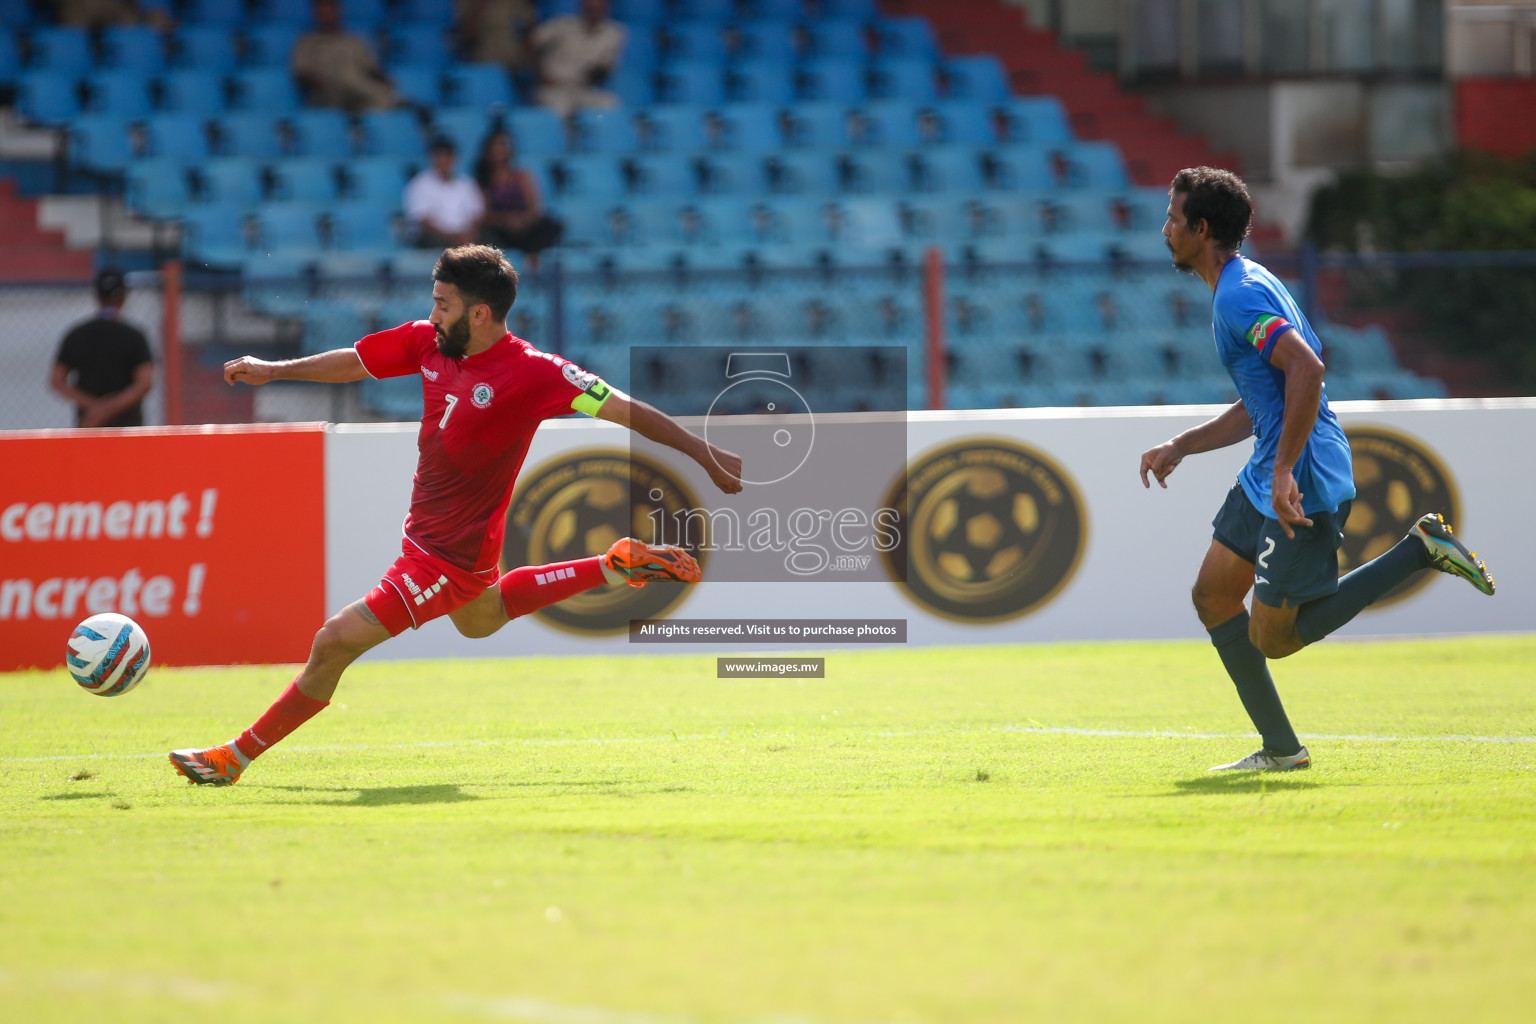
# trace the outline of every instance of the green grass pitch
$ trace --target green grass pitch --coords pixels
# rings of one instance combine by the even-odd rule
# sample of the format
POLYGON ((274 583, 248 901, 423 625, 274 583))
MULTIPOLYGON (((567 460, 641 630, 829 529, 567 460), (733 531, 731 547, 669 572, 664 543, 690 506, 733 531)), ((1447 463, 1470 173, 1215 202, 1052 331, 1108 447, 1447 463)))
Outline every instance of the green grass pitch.
POLYGON ((1277 679, 1315 760, 1312 771, 1283 775, 1206 773, 1258 745, 1212 650, 1201 642, 830 652, 825 680, 718 680, 709 656, 363 664, 348 674, 333 706, 255 765, 233 789, 190 788, 171 771, 164 750, 228 740, 290 681, 291 667, 154 671, 143 687, 119 700, 84 695, 62 672, 0 675, 0 1018, 31 1021, 525 1021, 541 1024, 958 1024, 1035 1021, 1529 1021, 1536 987, 1536 636, 1322 645, 1277 665, 1277 679))

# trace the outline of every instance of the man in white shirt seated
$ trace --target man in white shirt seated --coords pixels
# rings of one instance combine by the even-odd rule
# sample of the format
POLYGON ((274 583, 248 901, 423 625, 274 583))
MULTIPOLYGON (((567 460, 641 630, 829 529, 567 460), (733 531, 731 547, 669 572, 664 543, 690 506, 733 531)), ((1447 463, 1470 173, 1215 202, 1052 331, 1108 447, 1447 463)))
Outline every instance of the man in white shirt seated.
POLYGON ((484 200, 479 187, 472 178, 458 172, 456 147, 450 138, 439 137, 431 144, 431 166, 414 176, 406 186, 403 199, 404 211, 409 223, 413 245, 425 248, 446 248, 476 242, 484 212, 484 200))
POLYGON ((565 117, 582 108, 613 108, 620 103, 616 95, 600 87, 612 73, 622 52, 626 37, 624 26, 608 17, 607 0, 582 0, 580 16, 555 17, 539 24, 531 35, 539 76, 538 102, 565 117))

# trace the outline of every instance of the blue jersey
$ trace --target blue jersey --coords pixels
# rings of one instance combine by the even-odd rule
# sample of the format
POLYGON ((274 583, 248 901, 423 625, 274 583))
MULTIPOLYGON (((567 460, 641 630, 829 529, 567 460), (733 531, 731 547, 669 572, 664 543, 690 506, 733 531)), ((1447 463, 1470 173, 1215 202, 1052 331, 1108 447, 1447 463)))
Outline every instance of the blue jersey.
MULTIPOLYGON (((1213 298, 1213 331, 1219 357, 1226 368, 1252 421, 1255 440, 1253 454, 1238 476, 1249 500, 1265 517, 1276 518, 1271 499, 1273 465, 1283 423, 1285 374, 1269 362, 1276 342, 1289 330, 1296 329, 1320 358, 1322 344, 1283 285, 1264 267, 1239 255, 1228 262, 1220 274, 1213 298)), ((1336 510, 1340 503, 1355 496, 1351 454, 1348 442, 1322 391, 1315 425, 1293 472, 1306 514, 1336 510)))

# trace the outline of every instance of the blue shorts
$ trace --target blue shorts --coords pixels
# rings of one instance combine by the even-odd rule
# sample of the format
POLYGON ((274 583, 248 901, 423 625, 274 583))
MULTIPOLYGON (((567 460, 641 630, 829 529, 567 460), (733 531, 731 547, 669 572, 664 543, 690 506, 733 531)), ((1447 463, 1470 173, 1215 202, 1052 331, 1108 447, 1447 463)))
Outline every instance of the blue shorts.
POLYGON ((1344 500, 1336 511, 1309 513, 1313 526, 1293 525, 1294 538, 1287 538, 1278 520, 1264 515, 1255 508, 1240 483, 1235 485, 1213 521, 1214 539, 1255 567, 1254 598, 1269 607, 1298 606, 1338 591, 1338 551, 1352 503, 1344 500))

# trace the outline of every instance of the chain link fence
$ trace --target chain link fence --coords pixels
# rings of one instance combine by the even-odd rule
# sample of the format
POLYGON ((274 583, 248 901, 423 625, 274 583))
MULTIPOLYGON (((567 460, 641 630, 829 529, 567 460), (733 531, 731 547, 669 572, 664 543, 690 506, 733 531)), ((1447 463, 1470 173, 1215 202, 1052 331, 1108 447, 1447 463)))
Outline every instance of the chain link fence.
MULTIPOLYGON (((556 258, 523 275, 509 329, 544 350, 558 352, 638 396, 676 393, 669 379, 688 372, 690 350, 706 346, 904 349, 906 407, 928 408, 937 393, 949 409, 1207 403, 1236 397, 1211 344, 1209 289, 1153 260, 997 262, 963 249, 938 268, 909 260, 864 267, 746 265, 736 269, 692 269, 683 264, 628 271, 586 261, 566 270, 556 258)), ((350 345, 366 333, 429 316, 433 251, 392 259, 386 273, 342 267, 307 276, 188 274, 174 304, 182 355, 177 380, 166 380, 164 355, 165 301, 160 273, 132 274, 123 318, 145 330, 158 363, 157 385, 145 404, 148 422, 165 423, 169 407, 185 422, 409 420, 420 416, 420 387, 410 378, 342 386, 284 382, 253 388, 225 386, 221 365, 241 354, 283 359, 350 345)), ((1435 371, 1450 362, 1438 353, 1465 351, 1469 342, 1429 323, 1405 323, 1389 309, 1361 302, 1367 284, 1399 272, 1390 265, 1317 271, 1299 260, 1275 260, 1323 338, 1332 399, 1438 397, 1448 393, 1442 380, 1404 368, 1401 351, 1435 371)), ((46 385, 59 342, 68 329, 96 311, 88 286, 0 286, 0 429, 72 426, 73 410, 46 385)), ((844 409, 857 410, 859 375, 884 387, 894 366, 852 355, 797 367, 801 373, 851 376, 835 390, 844 409)), ((1452 377, 1458 393, 1498 393, 1496 371, 1477 383, 1452 377)), ((1434 257, 1415 256, 1415 272, 1433 271, 1434 257)), ((1466 262, 1446 253, 1446 267, 1466 262)))

